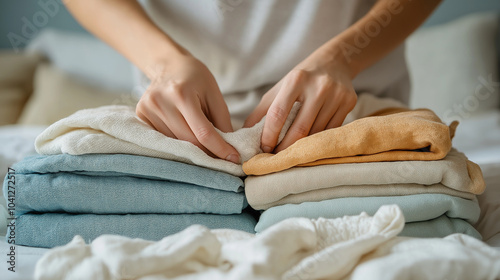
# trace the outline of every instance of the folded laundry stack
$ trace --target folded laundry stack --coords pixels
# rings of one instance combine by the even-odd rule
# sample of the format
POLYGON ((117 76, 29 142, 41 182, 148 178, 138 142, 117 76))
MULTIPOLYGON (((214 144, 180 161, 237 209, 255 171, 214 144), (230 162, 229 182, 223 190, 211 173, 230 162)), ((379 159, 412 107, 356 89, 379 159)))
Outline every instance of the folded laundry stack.
MULTIPOLYGON (((212 158, 191 143, 167 137, 138 119, 133 108, 124 106, 107 106, 98 108, 83 110, 53 124, 37 137, 35 147, 40 155, 26 158, 14 165, 16 181, 15 207, 9 211, 16 219, 15 230, 16 244, 39 247, 53 247, 68 243, 77 234, 88 240, 92 240, 103 234, 115 234, 152 240, 157 240, 182 230, 193 224, 200 224, 212 228, 228 228, 254 232, 256 221, 251 215, 241 212, 247 205, 243 189, 243 180, 238 177, 244 175, 240 165, 212 158)), ((253 128, 243 129, 233 133, 219 133, 239 151, 244 161, 261 152, 259 140, 263 122, 253 128)), ((8 194, 8 178, 4 182, 4 195, 8 194)))
MULTIPOLYGON (((16 218, 16 244, 43 247, 50 247, 66 244, 77 234, 82 236, 87 240, 92 240, 105 233, 110 233, 153 240, 159 240, 167 235, 178 232, 193 224, 201 224, 211 228, 232 228, 252 232, 256 222, 249 214, 240 214, 247 205, 242 189, 243 181, 238 177, 221 172, 173 161, 149 157, 121 154, 92 154, 76 156, 65 154, 48 156, 35 156, 29 157, 14 165, 16 180, 15 207, 12 212, 16 218)), ((5 180, 3 192, 7 193, 8 184, 5 180)))
MULTIPOLYGON (((451 142, 457 123, 447 126, 429 109, 412 110, 400 108, 388 108, 367 114, 358 110, 357 119, 339 128, 324 131, 302 139, 278 154, 259 154, 243 164, 243 169, 248 176, 245 180, 245 191, 249 203, 254 209, 264 210, 256 227, 257 233, 289 217, 334 218, 366 212, 372 216, 380 206, 387 204, 398 204, 403 211, 406 221, 402 235, 418 237, 443 237, 453 233, 464 233, 480 238, 479 234, 472 226, 479 217, 479 207, 475 195, 483 193, 485 185, 480 168, 451 146, 451 142)), ((365 103, 374 97, 364 96, 365 103)))
MULTIPOLYGON (((217 132, 240 153, 243 165, 213 158, 191 143, 167 137, 137 118, 134 108, 123 106, 108 106, 80 111, 51 125, 37 137, 35 147, 40 155, 26 158, 14 166, 16 182, 15 209, 8 209, 16 219, 15 230, 16 244, 41 247, 52 247, 69 243, 76 234, 89 242, 103 234, 114 234, 156 241, 196 223, 212 228, 227 228, 248 231, 260 231, 288 217, 334 218, 367 212, 372 216, 381 205, 398 204, 404 213, 407 223, 402 234, 412 236, 440 237, 458 232, 480 237, 471 225, 479 218, 479 208, 475 195, 481 193, 485 187, 480 168, 450 146, 457 123, 446 125, 430 110, 408 110, 393 100, 377 98, 366 94, 361 96, 342 127, 324 131, 302 139, 276 155, 262 153, 260 143, 264 122, 229 133, 217 132), (254 209, 265 210, 257 224, 251 215, 243 212, 248 202, 254 209), (247 174, 245 188, 241 178, 247 174)), ((278 138, 283 138, 300 108, 300 104, 295 103, 278 138)), ((8 195, 8 177, 4 182, 4 196, 8 195)))

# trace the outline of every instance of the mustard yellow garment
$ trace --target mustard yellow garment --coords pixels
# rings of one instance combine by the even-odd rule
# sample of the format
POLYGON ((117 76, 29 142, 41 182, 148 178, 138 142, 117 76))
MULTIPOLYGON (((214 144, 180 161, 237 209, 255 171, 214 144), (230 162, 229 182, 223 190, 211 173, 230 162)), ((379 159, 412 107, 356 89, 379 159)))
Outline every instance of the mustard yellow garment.
POLYGON ((248 175, 263 175, 288 169, 295 166, 311 166, 327 164, 371 162, 394 161, 410 161, 419 160, 426 161, 443 159, 451 149, 451 140, 454 134, 458 122, 453 122, 449 127, 441 121, 435 113, 427 109, 410 110, 399 108, 392 108, 379 111, 370 116, 356 120, 341 127, 326 130, 304 138, 298 141, 286 149, 276 154, 265 153, 256 155, 243 164, 243 170, 248 175), (420 149, 426 149, 423 151, 416 151, 420 149))

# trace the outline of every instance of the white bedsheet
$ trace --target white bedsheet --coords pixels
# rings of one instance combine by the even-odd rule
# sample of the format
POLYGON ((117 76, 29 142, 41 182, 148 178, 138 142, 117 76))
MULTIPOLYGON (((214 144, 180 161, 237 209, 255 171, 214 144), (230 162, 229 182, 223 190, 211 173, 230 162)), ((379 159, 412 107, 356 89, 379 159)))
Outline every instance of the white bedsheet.
POLYGON ((0 248, 0 279, 5 280, 29 280, 33 279, 33 274, 35 266, 37 262, 48 250, 44 248, 35 248, 20 246, 15 246, 16 249, 15 254, 15 272, 9 271, 8 269, 11 265, 6 262, 10 260, 10 256, 6 255, 10 253, 10 244, 8 244, 4 241, 4 237, 1 237, 0 248))

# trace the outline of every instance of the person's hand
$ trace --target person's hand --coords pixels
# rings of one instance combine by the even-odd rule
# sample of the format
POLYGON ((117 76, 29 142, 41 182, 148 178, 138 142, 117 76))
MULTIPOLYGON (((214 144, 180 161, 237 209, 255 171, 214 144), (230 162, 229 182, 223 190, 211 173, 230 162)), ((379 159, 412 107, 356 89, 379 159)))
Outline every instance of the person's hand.
POLYGON ((288 147, 301 138, 324 130, 341 126, 346 116, 355 106, 357 97, 352 85, 350 72, 347 63, 340 57, 318 50, 298 65, 264 95, 260 103, 247 119, 244 126, 251 127, 261 120, 266 114, 265 124, 261 140, 261 147, 263 151, 268 153, 273 151, 278 152, 288 147), (300 101, 302 106, 290 128, 280 144, 276 147, 280 132, 295 101, 300 101))
POLYGON ((192 56, 187 55, 175 59, 160 69, 156 68, 156 73, 151 78, 151 84, 140 100, 136 108, 136 113, 138 117, 166 136, 191 142, 209 154, 236 163, 240 163, 239 153, 217 133, 214 126, 224 132, 232 131, 228 109, 213 76, 205 65, 192 56))

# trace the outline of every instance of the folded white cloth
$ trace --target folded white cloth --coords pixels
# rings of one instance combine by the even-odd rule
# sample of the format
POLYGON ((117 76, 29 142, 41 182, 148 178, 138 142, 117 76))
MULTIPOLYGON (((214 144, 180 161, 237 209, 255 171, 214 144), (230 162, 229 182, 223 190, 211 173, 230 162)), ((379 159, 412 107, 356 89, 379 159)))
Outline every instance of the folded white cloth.
POLYGON ((452 279, 493 279, 500 276, 500 252, 469 236, 455 235, 442 239, 424 239, 396 237, 403 227, 405 221, 401 211, 396 205, 381 207, 372 218, 365 214, 334 219, 317 219, 293 218, 277 224, 258 235, 232 230, 212 230, 196 225, 156 242, 110 235, 103 235, 87 246, 81 237, 77 236, 67 245, 52 249, 36 264, 35 279, 219 279, 420 279, 444 279, 453 275, 452 279))
MULTIPOLYGON (((118 153, 139 155, 160 158, 192 164, 228 173, 237 176, 244 176, 241 166, 228 161, 212 158, 192 143, 168 137, 153 128, 138 118, 132 107, 115 105, 89 109, 81 110, 53 124, 38 136, 35 142, 35 146, 38 153, 44 155, 51 155, 65 153, 73 155, 79 155, 93 153, 118 153)), ((232 133, 224 133, 216 129, 221 136, 240 153, 241 158, 244 162, 260 152, 260 137, 263 126, 262 121, 252 128, 244 128, 232 133)), ((287 129, 293 120, 289 117, 283 131, 287 129)))
POLYGON ((423 193, 441 193, 471 199, 484 191, 485 186, 480 167, 467 159, 465 155, 452 148, 448 155, 442 160, 430 161, 404 161, 357 163, 322 165, 307 167, 295 167, 283 171, 260 176, 248 176, 245 180, 245 194, 250 205, 255 209, 264 209, 285 204, 296 204, 309 201, 319 201, 336 198, 349 197, 390 196, 408 195, 423 193))
MULTIPOLYGON (((244 176, 241 166, 224 160, 212 158, 190 142, 169 138, 151 127, 137 117, 133 108, 125 106, 106 106, 98 108, 82 110, 53 124, 38 136, 35 142, 36 149, 39 154, 48 155, 65 153, 76 155, 95 153, 118 153, 148 156, 178 161, 209 168, 238 176, 244 176)), ((240 154, 243 163, 255 155, 263 152, 260 148, 260 140, 265 120, 261 121, 253 127, 240 129, 231 133, 223 133, 217 130, 224 140, 233 146, 240 154)), ((383 108, 392 107, 402 107, 401 103, 390 99, 377 98, 369 94, 362 94, 359 99, 356 106, 346 119, 345 123, 349 122, 383 108)), ((281 132, 279 139, 283 138, 299 109, 300 104, 296 102, 281 132)))

